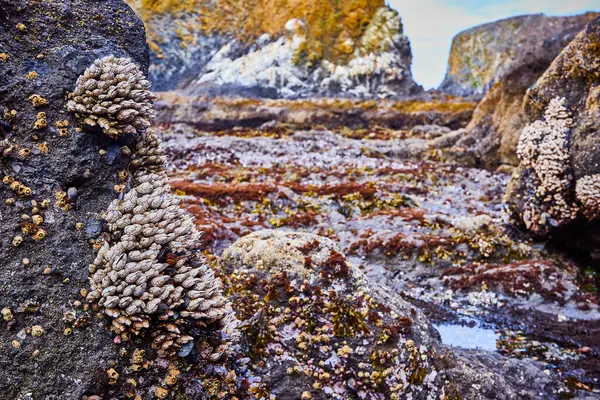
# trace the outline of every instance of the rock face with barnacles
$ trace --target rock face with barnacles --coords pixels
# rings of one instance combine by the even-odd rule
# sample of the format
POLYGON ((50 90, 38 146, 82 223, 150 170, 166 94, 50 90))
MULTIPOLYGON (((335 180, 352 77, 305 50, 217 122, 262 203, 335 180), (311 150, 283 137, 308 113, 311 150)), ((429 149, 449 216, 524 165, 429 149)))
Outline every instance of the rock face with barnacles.
POLYGON ((112 186, 119 183, 118 172, 126 169, 128 159, 120 154, 119 146, 103 135, 78 132, 75 116, 66 110, 66 95, 74 89, 77 79, 94 60, 111 55, 130 58, 144 74, 148 71, 148 54, 143 25, 131 10, 121 1, 68 0, 57 2, 33 2, 17 0, 1 0, 0 5, 0 147, 4 150, 0 159, 0 170, 4 183, 0 183, 0 307, 11 309, 12 318, 0 320, 0 391, 2 398, 11 399, 28 394, 34 399, 53 398, 79 399, 82 395, 103 392, 109 381, 106 371, 124 362, 110 332, 83 298, 89 286, 87 266, 94 258, 90 242, 101 235, 101 214, 116 195, 112 186))
POLYGON ((515 219, 526 228, 539 235, 552 235, 564 243, 597 254, 599 217, 598 199, 600 195, 598 190, 600 150, 600 92, 597 87, 600 77, 600 17, 594 20, 565 48, 525 97, 524 108, 530 123, 522 132, 517 149, 520 165, 508 189, 507 198, 515 219))
POLYGON ((466 351, 451 351, 440 343, 439 336, 422 313, 388 289, 368 281, 363 273, 349 262, 330 239, 307 233, 291 233, 263 230, 246 236, 225 250, 219 265, 223 273, 224 285, 241 323, 240 327, 254 371, 278 399, 346 399, 350 398, 385 399, 411 398, 416 399, 441 398, 496 399, 535 398, 539 395, 554 396, 560 388, 533 363, 503 359, 497 355, 466 351))
POLYGON ((591 12, 582 15, 565 17, 549 17, 542 15, 520 16, 476 27, 461 33, 455 37, 449 61, 447 75, 441 88, 449 93, 464 95, 478 94, 483 96, 476 109, 464 135, 454 145, 450 152, 467 162, 489 168, 495 168, 502 163, 516 167, 519 163, 516 153, 520 132, 528 123, 527 116, 523 109, 524 97, 527 91, 547 69, 559 53, 598 14, 591 12))
MULTIPOLYGON (((226 321, 232 321, 219 285, 206 265, 194 253, 195 227, 185 219, 161 174, 165 170, 156 138, 143 135, 153 114, 147 74, 148 54, 143 25, 124 2, 77 0, 39 3, 0 1, 0 10, 5 28, 0 35, 1 171, 0 202, 0 282, 2 319, 0 323, 0 392, 5 399, 34 398, 96 399, 127 396, 164 397, 170 393, 185 393, 197 399, 209 396, 197 379, 214 389, 235 391, 239 382, 226 378, 228 367, 208 371, 220 357, 226 363, 229 352, 235 350, 226 321), (181 358, 176 364, 161 356, 178 352, 181 358), (122 283, 137 283, 131 295, 122 283), (156 244, 169 245, 168 251, 156 248, 156 244), (127 249, 127 257, 110 258, 117 255, 127 249), (89 265, 93 271, 91 289, 89 265), (96 258, 93 250, 102 250, 96 258)), ((243 368, 237 368, 237 376, 244 380, 243 368)))

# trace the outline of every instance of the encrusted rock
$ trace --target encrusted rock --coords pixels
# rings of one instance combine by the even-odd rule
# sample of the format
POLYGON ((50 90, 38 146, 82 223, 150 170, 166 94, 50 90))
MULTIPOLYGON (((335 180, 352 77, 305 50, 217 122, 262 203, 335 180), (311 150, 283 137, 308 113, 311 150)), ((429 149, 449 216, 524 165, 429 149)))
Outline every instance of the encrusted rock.
POLYGON ((586 217, 591 220, 597 219, 600 215, 600 174, 586 176, 577 180, 575 191, 576 191, 577 200, 582 204, 583 212, 586 217))
POLYGON ((385 288, 367 281, 360 270, 348 262, 330 239, 306 233, 290 233, 266 230, 253 233, 239 240, 225 251, 219 265, 223 272, 224 286, 241 321, 240 325, 255 372, 278 399, 346 399, 358 397, 370 399, 489 398, 508 399, 554 393, 557 385, 533 364, 504 359, 499 356, 456 351, 452 354, 444 347, 424 316, 398 295, 385 288), (523 385, 523 377, 531 386, 523 385))
POLYGON ((552 60, 586 24, 599 14, 588 13, 582 15, 563 17, 551 17, 541 14, 527 15, 510 18, 474 27, 460 33, 453 39, 446 76, 440 88, 448 93, 462 96, 486 93, 493 85, 504 77, 529 64, 540 62, 549 64, 552 60))
POLYGON ((257 1, 248 9, 243 2, 218 0, 207 2, 193 1, 182 7, 173 3, 140 2, 136 0, 128 0, 146 23, 153 52, 150 77, 158 90, 184 89, 193 94, 226 94, 292 98, 318 95, 331 96, 340 94, 357 97, 386 97, 420 93, 424 90, 414 82, 410 69, 412 58, 409 41, 404 33, 400 16, 382 0, 363 1, 349 0, 342 4, 301 0, 293 6, 274 6, 268 1, 257 1), (330 35, 328 31, 334 26, 336 32, 330 35))
POLYGON ((568 137, 572 123, 571 115, 565 107, 565 98, 553 98, 545 113, 544 119, 536 121, 525 128, 521 135, 517 151, 523 167, 531 169, 534 173, 530 178, 534 180, 536 188, 535 192, 528 192, 529 198, 526 209, 522 210, 522 219, 527 228, 537 233, 543 233, 551 227, 561 225, 569 222, 577 217, 578 207, 569 201, 569 195, 571 176, 569 160, 570 152, 568 137))

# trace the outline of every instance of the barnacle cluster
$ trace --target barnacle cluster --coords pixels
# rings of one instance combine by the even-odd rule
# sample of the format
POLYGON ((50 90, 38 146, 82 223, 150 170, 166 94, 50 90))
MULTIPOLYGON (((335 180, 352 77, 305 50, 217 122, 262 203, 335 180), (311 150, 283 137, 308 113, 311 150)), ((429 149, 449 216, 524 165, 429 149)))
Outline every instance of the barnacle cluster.
MULTIPOLYGON (((197 253, 200 234, 196 229, 192 218, 180 207, 177 199, 171 194, 159 140, 155 135, 141 131, 130 166, 129 184, 131 189, 110 204, 105 214, 110 233, 104 240, 90 269, 91 290, 86 298, 97 302, 112 319, 112 330, 127 340, 130 333, 137 334, 152 326, 155 347, 163 354, 170 354, 193 341, 193 337, 185 333, 188 327, 186 321, 194 321, 197 327, 210 326, 232 337, 236 321, 227 300, 222 295, 220 282, 197 253)), ((146 127, 150 122, 146 119, 151 113, 149 85, 132 61, 108 57, 94 63, 79 80, 70 108, 81 115, 83 111, 79 100, 89 92, 94 96, 94 91, 100 90, 99 100, 118 99, 114 106, 104 107, 104 103, 94 104, 92 108, 99 113, 89 114, 87 118, 98 123, 110 136, 146 127), (124 96, 129 96, 130 100, 124 100, 124 96)), ((215 362, 227 349, 227 344, 218 344, 207 357, 215 362)))
POLYGON ((45 112, 41 112, 37 114, 37 118, 34 124, 34 129, 39 130, 47 127, 48 123, 47 121, 47 117, 45 112))
POLYGON ((576 182, 576 195, 578 200, 582 206, 582 212, 586 218, 591 220, 600 217, 600 174, 596 174, 592 175, 588 175, 581 178, 576 182))
POLYGON ((41 96, 37 94, 32 94, 28 99, 33 103, 31 104, 35 107, 41 107, 47 105, 47 100, 41 96))
POLYGON ((15 193, 21 197, 27 197, 32 195, 32 189, 16 180, 13 176, 5 176, 2 181, 4 184, 9 185, 9 186, 15 193))
POLYGON ((84 73, 78 80, 75 91, 70 95, 67 105, 68 110, 74 112, 83 123, 90 126, 99 126, 106 134, 115 137, 125 133, 134 133, 148 128, 154 116, 154 111, 152 101, 154 97, 150 90, 150 83, 144 76, 138 66, 129 59, 111 56, 96 60, 84 73))
POLYGON ((577 217, 578 207, 568 200, 568 194, 570 189, 571 175, 569 163, 570 154, 569 147, 569 135, 571 126, 573 122, 570 114, 565 105, 566 99, 557 97, 551 100, 545 112, 544 119, 536 121, 529 125, 522 131, 517 150, 517 154, 524 167, 532 169, 538 182, 535 191, 535 199, 523 213, 523 220, 529 230, 540 231, 546 224, 560 225, 577 217))

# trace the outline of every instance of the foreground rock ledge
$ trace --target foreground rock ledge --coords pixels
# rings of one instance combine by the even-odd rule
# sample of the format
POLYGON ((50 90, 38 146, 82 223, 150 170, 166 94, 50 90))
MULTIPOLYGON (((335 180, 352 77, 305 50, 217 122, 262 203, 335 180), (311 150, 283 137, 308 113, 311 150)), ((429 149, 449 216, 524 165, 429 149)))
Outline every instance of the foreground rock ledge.
POLYGON ((516 399, 555 398, 562 389, 534 363, 503 358, 493 353, 464 351, 452 352, 440 343, 439 337, 423 315, 398 295, 381 286, 367 282, 363 273, 347 261, 330 239, 306 233, 291 233, 267 230, 253 233, 239 240, 225 251, 218 265, 223 271, 223 280, 236 312, 242 323, 241 327, 254 370, 278 399, 339 399, 358 398, 381 399, 415 398, 516 399))

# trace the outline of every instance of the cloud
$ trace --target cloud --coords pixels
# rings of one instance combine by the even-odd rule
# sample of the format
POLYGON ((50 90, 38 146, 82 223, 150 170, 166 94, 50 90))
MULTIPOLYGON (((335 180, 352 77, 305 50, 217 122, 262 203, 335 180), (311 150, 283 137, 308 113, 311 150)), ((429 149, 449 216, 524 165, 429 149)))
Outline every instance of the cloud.
POLYGON ((411 42, 413 55, 413 64, 412 69, 415 80, 427 89, 438 86, 444 78, 452 38, 458 33, 473 26, 517 15, 536 13, 542 12, 548 15, 563 15, 576 14, 591 10, 599 10, 598 0, 547 0, 543 2, 536 0, 465 0, 458 1, 448 0, 388 0, 389 5, 399 11, 403 21, 405 34, 407 34, 411 42))

